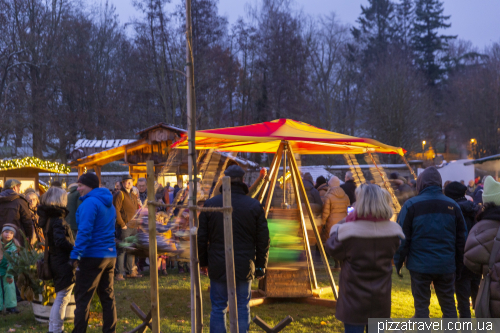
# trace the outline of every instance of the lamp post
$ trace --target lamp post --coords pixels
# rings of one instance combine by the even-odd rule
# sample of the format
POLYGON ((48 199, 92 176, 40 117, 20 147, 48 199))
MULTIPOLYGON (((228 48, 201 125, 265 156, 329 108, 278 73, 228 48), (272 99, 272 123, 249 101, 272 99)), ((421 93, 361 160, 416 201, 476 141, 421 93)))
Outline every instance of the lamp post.
POLYGON ((426 142, 425 140, 423 141, 422 142, 422 152, 424 153, 425 152, 425 148, 426 142))
POLYGON ((471 137, 470 142, 472 157, 475 158, 475 149, 476 139, 472 138, 471 137))

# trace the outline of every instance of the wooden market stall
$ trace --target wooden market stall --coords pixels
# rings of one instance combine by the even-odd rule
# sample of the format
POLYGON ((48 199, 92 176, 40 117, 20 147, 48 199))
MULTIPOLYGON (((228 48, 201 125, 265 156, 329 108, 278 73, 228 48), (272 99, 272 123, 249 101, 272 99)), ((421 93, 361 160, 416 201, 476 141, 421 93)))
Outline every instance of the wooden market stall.
POLYGON ((21 191, 23 192, 29 188, 33 188, 40 195, 44 193, 46 189, 39 181, 39 172, 47 172, 59 174, 66 174, 70 172, 71 168, 64 164, 44 160, 34 157, 26 157, 19 159, 10 159, 0 160, 0 186, 3 187, 6 181, 13 178, 19 180, 21 183, 21 191))

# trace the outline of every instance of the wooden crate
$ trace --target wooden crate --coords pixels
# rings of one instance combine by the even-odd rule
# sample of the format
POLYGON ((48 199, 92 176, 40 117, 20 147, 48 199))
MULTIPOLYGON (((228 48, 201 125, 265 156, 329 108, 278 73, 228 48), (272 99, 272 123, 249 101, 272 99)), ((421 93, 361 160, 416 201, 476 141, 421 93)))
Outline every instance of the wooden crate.
POLYGON ((265 284, 265 291, 266 297, 292 298, 295 297, 305 297, 312 296, 311 284, 307 268, 284 268, 270 268, 267 270, 265 284))

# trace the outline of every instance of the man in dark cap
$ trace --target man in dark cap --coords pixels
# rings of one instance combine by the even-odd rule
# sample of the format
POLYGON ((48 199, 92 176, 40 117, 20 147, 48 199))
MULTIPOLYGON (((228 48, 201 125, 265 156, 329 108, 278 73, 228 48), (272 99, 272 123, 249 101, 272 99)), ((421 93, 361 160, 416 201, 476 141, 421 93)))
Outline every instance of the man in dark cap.
POLYGON ((463 265, 463 254, 467 232, 464 220, 459 205, 453 200, 445 196, 442 192, 442 180, 439 171, 434 167, 428 167, 419 176, 417 180, 417 189, 418 195, 406 201, 398 216, 398 222, 401 226, 405 235, 397 252, 394 259, 397 272, 400 276, 402 266, 406 261, 406 267, 410 272, 412 293, 414 300, 415 318, 429 318, 429 307, 431 295, 430 283, 433 283, 444 318, 457 318, 454 295, 455 278, 461 273, 463 265))
POLYGON ((82 202, 76 211, 76 217, 78 232, 73 249, 70 256, 70 265, 76 268, 76 276, 75 295, 76 307, 73 333, 83 333, 87 331, 90 305, 94 294, 97 291, 103 310, 103 332, 115 333, 116 329, 117 318, 114 291, 114 274, 116 259, 115 230, 116 212, 112 204, 113 197, 108 189, 99 187, 99 179, 94 173, 84 173, 77 181, 80 198, 82 202))
MULTIPOLYGON (((481 276, 474 273, 464 266, 458 275, 455 284, 455 289, 457 301, 457 306, 460 318, 471 318, 470 303, 470 298, 472 298, 472 304, 475 304, 476 298, 478 293, 481 276)), ((460 208, 464 217, 467 228, 469 232, 476 223, 476 216, 480 210, 480 206, 471 201, 468 201, 465 197, 467 189, 467 186, 455 181, 450 183, 445 189, 445 195, 456 201, 460 208)))
MULTIPOLYGON (((250 313, 249 302, 251 293, 251 283, 254 278, 260 279, 264 277, 267 266, 269 246, 270 242, 267 222, 263 209, 258 201, 248 196, 248 186, 243 182, 244 172, 239 165, 232 165, 225 170, 224 175, 231 177, 231 201, 233 209, 232 216, 234 255, 239 332, 247 332, 250 324, 250 313)), ((202 212, 199 217, 198 246, 200 266, 207 267, 211 285, 210 294, 212 307, 210 325, 210 332, 226 332, 226 323, 225 316, 228 303, 225 263, 224 230, 223 212, 202 212)), ((220 194, 205 202, 205 207, 223 207, 223 196, 220 194)))
MULTIPOLYGON (((0 194, 0 229, 6 224, 12 224, 22 231, 29 241, 31 239, 33 232, 33 224, 28 202, 22 194, 20 194, 21 182, 15 179, 10 179, 5 182, 5 188, 0 194)), ((22 247, 24 244, 24 239, 19 231, 15 236, 21 245, 22 247)))
MULTIPOLYGON (((133 185, 133 179, 131 175, 127 174, 122 177, 121 188, 113 197, 113 204, 116 210, 116 222, 117 238, 122 240, 137 233, 137 229, 127 227, 128 222, 132 220, 138 209, 138 198, 131 192, 133 185)), ((137 273, 137 268, 135 264, 135 256, 130 254, 126 254, 125 251, 121 251, 117 257, 118 273, 115 277, 115 280, 120 281, 125 280, 125 254, 127 257, 127 268, 128 273, 127 277, 134 278, 142 277, 143 276, 137 273)))

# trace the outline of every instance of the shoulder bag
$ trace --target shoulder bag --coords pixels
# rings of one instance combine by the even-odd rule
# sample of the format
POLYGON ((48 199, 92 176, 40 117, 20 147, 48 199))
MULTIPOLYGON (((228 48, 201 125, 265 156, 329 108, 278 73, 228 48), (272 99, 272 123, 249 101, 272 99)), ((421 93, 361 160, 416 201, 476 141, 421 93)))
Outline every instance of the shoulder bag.
POLYGON ((492 271, 496 256, 500 249, 500 226, 499 228, 496 237, 494 238, 494 242, 490 256, 488 265, 489 269, 488 273, 481 278, 480 286, 477 297, 475 307, 475 312, 476 318, 491 318, 490 305, 490 291, 491 277, 492 271))
POLYGON ((45 234, 47 235, 45 242, 44 257, 36 262, 37 274, 39 279, 44 281, 53 279, 53 277, 52 273, 50 269, 49 260, 49 248, 48 244, 49 236, 48 231, 49 233, 49 228, 51 219, 49 218, 47 222, 46 230, 45 234))

